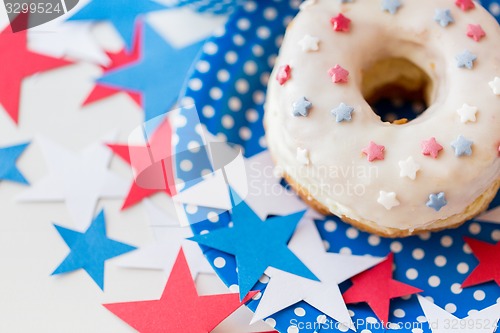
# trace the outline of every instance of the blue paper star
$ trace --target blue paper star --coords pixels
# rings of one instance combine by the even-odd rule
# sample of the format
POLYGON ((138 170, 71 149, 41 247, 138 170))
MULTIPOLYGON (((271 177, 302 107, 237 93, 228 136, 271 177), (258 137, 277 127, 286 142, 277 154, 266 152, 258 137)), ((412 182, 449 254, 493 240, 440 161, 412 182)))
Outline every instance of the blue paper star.
POLYGON ((401 2, 398 0, 383 0, 382 3, 382 10, 387 11, 391 14, 396 14, 396 13, 400 6, 401 8, 401 2))
POLYGON ((429 200, 426 204, 427 207, 432 208, 437 211, 438 211, 443 207, 447 205, 447 202, 445 198, 445 193, 443 192, 439 192, 441 193, 434 194, 430 194, 429 196, 429 200))
POLYGON ((292 106, 293 110, 293 115, 297 117, 300 116, 307 117, 312 106, 312 103, 308 101, 305 97, 301 97, 294 102, 292 106))
POLYGON ((472 146, 473 142, 472 141, 467 139, 461 135, 459 135, 457 139, 451 143, 451 145, 454 149, 455 151, 455 155, 458 157, 465 155, 470 156, 472 153, 472 146))
POLYGON ((330 111, 336 118, 336 122, 349 121, 351 121, 352 117, 352 113, 354 110, 354 108, 345 104, 346 103, 340 103, 340 105, 336 108, 330 111))
POLYGON ((465 68, 472 69, 473 67, 474 62, 477 58, 478 57, 470 52, 470 51, 466 50, 456 56, 457 63, 457 67, 462 68, 467 67, 465 68))
POLYGON ((153 28, 146 24, 144 25, 144 36, 141 47, 141 60, 128 66, 125 66, 114 71, 109 72, 98 80, 99 83, 121 89, 137 91, 142 93, 146 121, 160 115, 165 114, 176 101, 181 90, 186 76, 190 69, 195 57, 201 48, 202 44, 201 42, 186 47, 182 49, 177 49, 168 44, 153 28))
POLYGON ((135 249, 135 247, 109 239, 106 235, 105 218, 104 213, 102 210, 93 221, 89 228, 83 233, 55 225, 58 232, 70 249, 70 253, 51 275, 66 273, 80 269, 84 269, 100 288, 104 290, 104 264, 106 260, 126 253, 135 249))
POLYGON ((19 170, 16 165, 16 161, 24 151, 29 144, 29 143, 22 144, 0 148, 0 180, 6 180, 23 184, 28 185, 30 184, 28 182, 19 170))
POLYGON ((89 3, 68 20, 110 21, 124 40, 127 50, 131 50, 133 43, 133 37, 136 20, 140 16, 148 13, 166 9, 166 7, 156 2, 148 0, 133 1, 113 0, 92 0, 89 3))
POLYGON ((445 27, 454 22, 454 20, 449 9, 436 9, 435 12, 434 20, 439 23, 442 27, 445 27))
MULTIPOLYGON (((203 245, 234 255, 236 259, 238 271, 238 282, 241 299, 247 294, 259 279, 267 268, 271 266, 278 269, 311 279, 317 280, 313 273, 292 253, 287 244, 304 212, 300 212, 285 216, 274 217, 263 221, 255 214, 245 202, 241 201, 238 205, 232 208, 232 215, 233 227, 220 229, 201 235, 197 235, 189 239, 203 245)), ((234 198, 237 203, 238 198, 234 198)))

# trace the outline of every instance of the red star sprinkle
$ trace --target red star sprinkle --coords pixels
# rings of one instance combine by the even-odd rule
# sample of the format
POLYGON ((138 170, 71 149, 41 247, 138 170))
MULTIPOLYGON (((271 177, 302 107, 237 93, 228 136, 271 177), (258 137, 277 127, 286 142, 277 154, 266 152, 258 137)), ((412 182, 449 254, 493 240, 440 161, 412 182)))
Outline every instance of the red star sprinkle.
POLYGON ((500 259, 500 241, 495 244, 491 244, 487 242, 480 241, 472 238, 464 237, 465 242, 469 245, 474 255, 479 261, 478 265, 462 283, 462 288, 469 287, 491 281, 495 281, 500 287, 500 259))
POLYGON ((343 295, 346 304, 365 302, 367 303, 382 323, 387 323, 389 318, 390 299, 392 299, 417 293, 423 291, 419 289, 393 279, 392 276, 393 260, 393 252, 385 260, 376 266, 352 278, 353 286, 348 289, 343 295))
POLYGON ((378 145, 372 141, 370 141, 369 145, 365 148, 361 152, 366 155, 369 162, 371 162, 375 160, 384 160, 384 153, 385 147, 381 145, 378 145))
POLYGON ((334 31, 341 32, 349 32, 351 20, 343 15, 344 14, 338 14, 337 16, 330 19, 330 24, 331 22, 334 31))
POLYGON ((277 76, 276 78, 280 85, 282 85, 290 79, 291 75, 291 67, 288 65, 281 65, 278 70, 277 76))
POLYGON ((331 76, 333 84, 334 83, 346 83, 348 82, 348 78, 349 72, 337 64, 333 67, 328 70, 328 74, 331 76))
POLYGON ((473 24, 469 24, 467 27, 467 36, 471 38, 477 42, 479 42, 482 38, 486 36, 486 34, 482 28, 481 25, 477 24, 478 25, 473 24))
POLYGON ((422 152, 423 155, 430 156, 434 158, 437 158, 440 151, 444 148, 438 143, 434 137, 433 137, 428 140, 424 140, 421 144, 422 152))
POLYGON ((183 251, 181 250, 177 258, 162 295, 159 300, 140 301, 108 304, 103 304, 106 308, 139 332, 144 333, 178 332, 207 333, 211 331, 221 322, 258 292, 252 292, 240 303, 239 298, 239 293, 199 296, 189 270, 183 251))
POLYGON ((461 10, 466 11, 470 10, 475 8, 475 5, 472 0, 456 0, 455 3, 461 10))

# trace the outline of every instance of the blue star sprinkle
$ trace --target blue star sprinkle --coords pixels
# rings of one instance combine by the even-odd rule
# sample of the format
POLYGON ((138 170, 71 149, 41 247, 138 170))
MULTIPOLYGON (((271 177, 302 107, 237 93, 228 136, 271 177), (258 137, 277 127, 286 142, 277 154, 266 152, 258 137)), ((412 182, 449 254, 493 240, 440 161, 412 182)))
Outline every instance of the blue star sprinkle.
POLYGON ((389 13, 394 15, 401 6, 401 2, 398 0, 382 0, 382 10, 384 11, 388 11, 389 13))
MULTIPOLYGON (((259 279, 267 268, 271 266, 278 269, 307 278, 317 280, 313 273, 292 253, 287 244, 305 212, 300 212, 285 216, 273 217, 263 221, 255 214, 245 202, 241 201, 238 205, 232 208, 231 218, 232 216, 233 227, 214 230, 209 233, 195 236, 190 239, 203 245, 231 254, 235 256, 238 270, 238 282, 241 299, 247 294, 259 279)), ((235 198, 235 203, 242 199, 235 198)))
POLYGON ((148 0, 135 1, 111 0, 91 0, 88 4, 75 14, 69 20, 107 21, 108 21, 112 24, 123 39, 125 43, 127 50, 132 50, 133 38, 135 24, 138 17, 148 13, 166 9, 166 7, 156 2, 148 0))
POLYGON ((293 110, 293 115, 297 117, 301 116, 306 117, 307 117, 312 106, 312 103, 308 101, 305 97, 301 97, 294 102, 292 106, 293 110))
POLYGON ((455 151, 455 155, 458 157, 465 155, 470 156, 472 153, 472 146, 473 142, 472 141, 467 139, 461 135, 459 135, 457 139, 451 143, 451 145, 454 149, 455 151))
POLYGON ((447 202, 445 198, 445 193, 443 192, 439 192, 441 193, 434 194, 430 194, 429 196, 429 200, 426 204, 427 207, 432 208, 436 211, 438 211, 443 207, 447 205, 447 202))
POLYGON ((457 66, 457 67, 462 68, 466 67, 464 68, 472 69, 474 64, 474 62, 477 58, 478 57, 467 50, 466 50, 456 56, 457 66))
POLYGON ((14 182, 26 185, 30 185, 28 182, 16 166, 16 162, 20 156, 22 154, 29 144, 30 143, 25 143, 17 145, 0 148, 0 180, 5 180, 14 182))
POLYGON ((352 113, 354 110, 354 108, 345 104, 346 103, 340 103, 340 105, 336 108, 330 111, 336 118, 336 122, 349 121, 351 121, 352 117, 352 113))
POLYGON ((80 269, 84 269, 100 288, 104 290, 104 261, 136 249, 135 247, 109 239, 106 235, 105 218, 104 213, 102 210, 93 221, 89 228, 83 233, 56 225, 55 226, 60 235, 70 249, 70 253, 51 275, 68 273, 80 269))
POLYGON ((445 27, 454 22, 454 20, 449 9, 436 9, 435 12, 434 20, 439 23, 442 27, 445 27))

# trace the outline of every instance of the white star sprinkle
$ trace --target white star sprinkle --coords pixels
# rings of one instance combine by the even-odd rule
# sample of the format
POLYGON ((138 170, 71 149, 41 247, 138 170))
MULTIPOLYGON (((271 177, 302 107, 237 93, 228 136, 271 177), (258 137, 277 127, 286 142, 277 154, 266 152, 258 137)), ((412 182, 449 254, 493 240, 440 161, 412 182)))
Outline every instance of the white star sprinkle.
POLYGON ((458 115, 459 114, 461 122, 463 123, 472 122, 476 122, 476 114, 478 110, 478 108, 474 106, 471 106, 465 103, 461 108, 457 110, 458 115))
POLYGON ((378 200, 376 201, 380 204, 384 206, 387 210, 391 210, 392 208, 400 205, 400 203, 396 198, 396 193, 394 192, 390 192, 380 191, 378 200))
POLYGON ((410 157, 403 161, 399 161, 400 173, 400 177, 407 177, 411 179, 411 180, 415 180, 416 178, 416 173, 420 170, 421 166, 417 163, 416 163, 414 159, 411 155, 410 157))
POLYGON ((496 95, 500 95, 500 77, 496 76, 493 81, 489 82, 489 85, 493 91, 494 94, 496 95))
POLYGON ((305 52, 314 51, 318 51, 319 49, 319 41, 320 41, 318 37, 314 37, 308 34, 307 34, 297 43, 303 48, 301 49, 305 52))
POLYGON ((297 149, 297 153, 296 157, 298 162, 304 165, 310 165, 309 152, 307 149, 305 149, 298 147, 297 149))

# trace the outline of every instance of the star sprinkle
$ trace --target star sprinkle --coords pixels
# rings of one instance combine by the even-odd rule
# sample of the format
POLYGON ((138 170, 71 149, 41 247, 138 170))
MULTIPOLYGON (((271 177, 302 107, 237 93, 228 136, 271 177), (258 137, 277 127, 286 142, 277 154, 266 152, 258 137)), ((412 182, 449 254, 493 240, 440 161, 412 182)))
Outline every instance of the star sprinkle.
POLYGON ((394 15, 401 6, 401 4, 400 0, 382 0, 382 10, 384 11, 388 11, 389 13, 394 15))
POLYGON ((337 16, 330 19, 330 22, 334 31, 339 32, 349 32, 350 30, 350 26, 351 20, 343 15, 344 14, 339 13, 337 16))
POLYGON ((474 106, 471 106, 465 103, 461 108, 457 110, 457 112, 460 117, 460 121, 463 123, 472 122, 476 122, 476 114, 478 110, 478 108, 474 106))
POLYGON ((340 105, 334 109, 331 110, 331 114, 336 117, 336 121, 337 123, 345 121, 351 121, 352 119, 352 113, 354 110, 354 108, 343 103, 340 103, 340 105))
POLYGON ((454 22, 454 20, 449 9, 436 9, 435 12, 434 20, 439 23, 442 27, 445 27, 454 22))
POLYGON ((407 177, 412 180, 415 180, 417 172, 420 170, 421 166, 417 163, 416 163, 414 159, 411 155, 410 157, 403 161, 399 161, 400 173, 400 177, 407 177))
POLYGON ((369 145, 365 148, 361 152, 366 155, 369 162, 372 162, 376 160, 384 160, 384 153, 385 147, 381 145, 378 145, 372 141, 370 141, 369 145))
POLYGON ((500 242, 492 244, 471 238, 465 236, 464 240, 470 247, 474 255, 479 261, 478 265, 462 283, 462 288, 469 287, 485 283, 491 281, 493 281, 500 286, 500 262, 498 259, 500 255, 500 242))
POLYGON ((305 97, 301 97, 295 101, 292 105, 292 113, 295 117, 304 116, 302 117, 307 117, 309 113, 309 111, 312 107, 312 103, 308 101, 305 97))
POLYGON ((400 202, 397 200, 395 192, 390 192, 380 191, 379 194, 379 198, 378 196, 377 202, 383 206, 388 210, 390 210, 395 207, 400 205, 400 202))
POLYGON ((16 166, 16 162, 27 147, 30 143, 24 143, 16 145, 4 147, 0 147, 0 181, 3 180, 14 182, 26 185, 30 185, 26 179, 16 166))
POLYGON ((328 70, 328 75, 330 75, 333 83, 346 83, 348 82, 348 78, 349 72, 337 64, 333 67, 328 70))
POLYGON ((455 156, 459 157, 464 155, 468 156, 472 155, 472 146, 473 142, 472 141, 467 139, 461 135, 459 135, 457 139, 451 143, 452 148, 454 148, 455 152, 455 156))
POLYGON ((319 44, 320 40, 318 37, 314 37, 308 34, 306 34, 298 43, 301 47, 304 52, 317 51, 319 50, 319 44))
POLYGON ((475 5, 473 1, 471 0, 456 0, 455 3, 455 5, 465 12, 466 11, 470 10, 475 8, 475 5))
POLYGON ((297 150, 296 154, 296 158, 299 163, 303 165, 309 165, 310 163, 309 155, 309 151, 306 149, 298 147, 297 150))
POLYGON ((56 225, 55 226, 60 235, 70 249, 70 253, 56 269, 51 275, 63 274, 81 269, 85 270, 87 273, 102 290, 104 289, 104 264, 107 260, 131 251, 136 249, 135 247, 110 239, 106 236, 106 231, 104 211, 101 211, 95 218, 87 230, 83 233, 56 225))
POLYGON ((471 38, 477 42, 479 42, 482 38, 486 36, 486 34, 484 30, 482 29, 481 25, 477 24, 469 24, 467 27, 467 36, 471 38))
POLYGON ((429 199, 426 204, 427 207, 432 208, 436 211, 438 211, 442 208, 447 205, 447 203, 444 192, 439 192, 441 193, 431 194, 429 195, 429 199))
POLYGON ((283 65, 279 67, 276 78, 280 85, 283 85, 290 79, 291 75, 291 67, 288 65, 283 65))
POLYGON ((493 80, 488 83, 492 90, 495 95, 500 95, 500 77, 496 76, 493 80))
POLYGON ((316 279, 312 272, 289 250, 287 244, 304 212, 300 212, 285 216, 274 217, 263 221, 251 210, 245 202, 241 202, 233 208, 231 214, 233 227, 214 230, 207 234, 197 235, 189 239, 201 244, 231 254, 235 255, 238 271, 238 282, 241 298, 249 292, 269 266, 307 278, 316 279), (256 238, 260 242, 255 242, 256 238))
POLYGON ((241 303, 237 294, 226 294, 199 296, 189 270, 183 251, 179 251, 177 258, 164 290, 159 300, 140 301, 108 304, 103 304, 106 308, 136 330, 142 333, 181 332, 209 333, 221 322, 258 292, 251 292, 241 303))
POLYGON ((457 66, 457 67, 462 68, 472 69, 474 65, 474 63, 477 59, 477 56, 473 54, 467 50, 466 50, 456 56, 457 66))
POLYGON ((443 150, 443 146, 442 146, 438 143, 434 137, 433 137, 428 140, 425 140, 421 142, 422 154, 427 156, 431 156, 433 158, 437 158, 440 151, 443 150))

